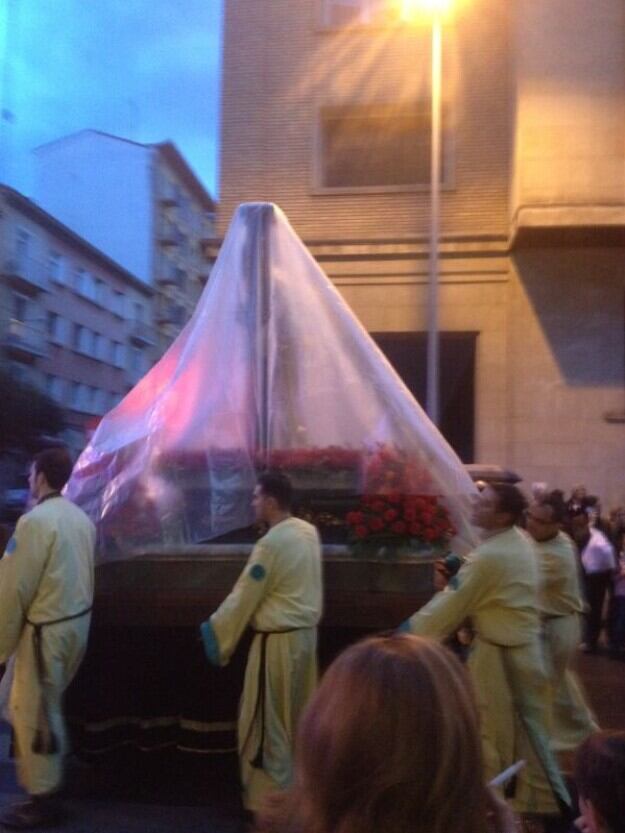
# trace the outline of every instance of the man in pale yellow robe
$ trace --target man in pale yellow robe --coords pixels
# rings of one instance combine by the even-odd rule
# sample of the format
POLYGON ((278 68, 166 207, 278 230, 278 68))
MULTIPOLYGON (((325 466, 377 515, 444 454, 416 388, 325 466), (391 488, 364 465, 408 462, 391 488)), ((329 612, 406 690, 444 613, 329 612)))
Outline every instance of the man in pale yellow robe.
POLYGON ((238 743, 244 802, 247 809, 256 812, 267 793, 289 786, 292 774, 292 752, 297 721, 317 683, 317 627, 322 611, 322 577, 320 540, 315 526, 291 516, 291 484, 284 475, 269 473, 261 476, 255 489, 253 503, 257 518, 269 524, 270 530, 255 546, 247 563, 231 593, 212 616, 200 628, 207 658, 212 664, 223 665, 228 663, 248 623, 255 632, 247 663, 238 723, 238 743))
POLYGON ((471 617, 475 637, 468 663, 473 681, 481 718, 481 729, 487 781, 521 758, 528 762, 505 792, 514 810, 524 814, 549 815, 570 814, 570 799, 555 758, 549 747, 547 722, 548 702, 548 685, 540 642, 541 625, 537 609, 538 593, 538 567, 528 536, 514 525, 527 504, 521 494, 514 486, 495 484, 484 489, 476 500, 472 522, 485 531, 484 541, 469 556, 457 576, 456 589, 439 592, 403 625, 403 629, 421 635, 442 638, 454 632, 467 617, 471 617))
POLYGON ((533 540, 541 578, 539 608, 543 622, 544 643, 551 697, 551 747, 557 751, 574 750, 588 736, 600 728, 586 702, 573 668, 581 638, 581 616, 584 611, 577 554, 572 540, 559 528, 565 517, 566 507, 559 493, 550 493, 530 506, 527 515, 527 529, 533 540))
POLYGON ((29 483, 37 505, 21 518, 0 562, 0 663, 14 656, 14 675, 10 693, 9 712, 15 735, 18 777, 29 796, 28 800, 10 808, 0 819, 2 825, 10 829, 27 829, 47 825, 54 821, 56 810, 52 797, 60 787, 63 773, 63 759, 67 749, 66 733, 62 709, 63 694, 80 665, 86 647, 93 596, 95 528, 85 513, 59 494, 71 472, 71 459, 65 449, 43 451, 32 464, 29 483))

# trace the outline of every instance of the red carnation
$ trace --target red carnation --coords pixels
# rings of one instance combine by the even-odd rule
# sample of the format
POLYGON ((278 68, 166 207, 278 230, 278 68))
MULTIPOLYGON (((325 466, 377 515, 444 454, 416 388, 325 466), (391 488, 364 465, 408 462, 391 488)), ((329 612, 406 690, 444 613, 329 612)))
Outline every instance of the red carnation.
POLYGON ((405 534, 407 530, 407 524, 403 521, 399 520, 392 524, 391 528, 393 532, 399 535, 405 534))
POLYGON ((421 523, 417 522, 412 522, 414 523, 411 523, 409 528, 411 536, 412 535, 418 536, 420 535, 422 531, 422 527, 421 523))
POLYGON ((356 526, 354 531, 356 536, 359 538, 364 538, 367 536, 368 532, 367 527, 363 525, 360 525, 356 526))
POLYGON ((433 541, 436 536, 436 534, 434 530, 430 527, 426 527, 424 531, 423 535, 426 541, 433 541))
POLYGON ((384 521, 379 517, 373 517, 369 519, 369 527, 372 531, 377 532, 381 531, 385 526, 384 521))
POLYGON ((398 514, 397 510, 390 508, 384 512, 384 519, 389 522, 391 522, 395 520, 398 516, 398 514))
POLYGON ((405 520, 410 522, 415 521, 417 517, 417 513, 414 507, 409 506, 404 509, 404 516, 405 520))

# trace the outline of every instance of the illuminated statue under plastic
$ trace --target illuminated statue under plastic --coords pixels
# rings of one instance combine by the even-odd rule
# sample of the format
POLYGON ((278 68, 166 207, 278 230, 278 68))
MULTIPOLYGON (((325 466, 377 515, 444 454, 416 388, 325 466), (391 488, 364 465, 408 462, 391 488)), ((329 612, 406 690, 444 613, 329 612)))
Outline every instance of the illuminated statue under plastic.
POLYGON ((163 552, 178 545, 211 541, 247 528, 252 522, 251 497, 258 471, 268 466, 281 468, 293 478, 304 511, 326 531, 340 528, 357 537, 377 533, 369 524, 387 525, 425 542, 456 533, 455 550, 464 551, 474 540, 468 517, 474 487, 457 456, 435 428, 325 274, 310 255, 279 208, 271 204, 244 204, 237 210, 208 283, 191 320, 169 350, 114 410, 106 415, 76 465, 66 494, 86 511, 98 527, 100 558, 128 557, 147 546, 160 545, 163 552), (383 511, 379 496, 391 501, 383 511))

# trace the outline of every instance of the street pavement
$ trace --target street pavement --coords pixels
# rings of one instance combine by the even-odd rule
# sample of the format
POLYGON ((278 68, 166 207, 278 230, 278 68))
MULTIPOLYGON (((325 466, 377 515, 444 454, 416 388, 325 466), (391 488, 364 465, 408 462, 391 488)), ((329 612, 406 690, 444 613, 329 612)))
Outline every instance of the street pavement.
MULTIPOLYGON (((218 758, 169 751, 142 753, 128 749, 87 762, 72 759, 69 764, 64 803, 69 815, 63 825, 46 829, 53 833, 170 833, 241 833, 246 829, 238 792, 236 759, 234 755, 218 758)), ((603 728, 625 729, 625 662, 612 660, 604 656, 579 656, 579 670, 591 702, 603 728)), ((15 779, 13 762, 9 758, 9 729, 0 722, 0 808, 21 796, 15 779)))
MULTIPOLYGON (((168 751, 161 753, 134 753, 129 749, 114 755, 108 755, 92 762, 82 762, 70 758, 62 804, 68 815, 61 825, 45 828, 50 833, 171 833, 241 833, 246 829, 238 793, 236 763, 234 757, 216 762, 198 756, 168 751)), ((6 724, 0 724, 0 808, 24 797, 15 780, 14 763, 9 758, 10 735, 6 724)))

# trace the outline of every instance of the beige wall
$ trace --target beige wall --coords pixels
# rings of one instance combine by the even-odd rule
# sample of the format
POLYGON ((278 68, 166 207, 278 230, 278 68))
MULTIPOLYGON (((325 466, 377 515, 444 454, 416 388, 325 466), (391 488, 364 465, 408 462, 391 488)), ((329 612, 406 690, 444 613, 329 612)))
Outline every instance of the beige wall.
POLYGON ((515 17, 516 91, 515 163, 512 214, 515 225, 576 225, 625 223, 625 3, 621 0, 553 0, 517 0, 515 17))
POLYGON ((625 260, 622 249, 537 250, 516 255, 512 265, 510 291, 508 370, 510 380, 507 428, 509 437, 507 462, 519 470, 527 481, 542 480, 567 489, 577 482, 585 482, 590 490, 602 495, 606 506, 625 501, 625 439, 623 422, 606 422, 606 414, 623 411, 625 406, 624 325, 625 287, 625 260))

